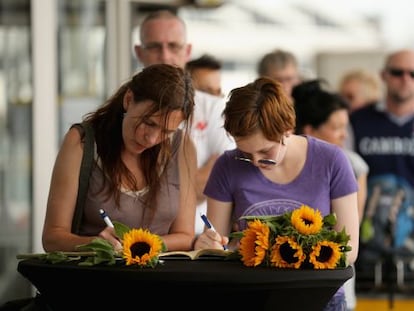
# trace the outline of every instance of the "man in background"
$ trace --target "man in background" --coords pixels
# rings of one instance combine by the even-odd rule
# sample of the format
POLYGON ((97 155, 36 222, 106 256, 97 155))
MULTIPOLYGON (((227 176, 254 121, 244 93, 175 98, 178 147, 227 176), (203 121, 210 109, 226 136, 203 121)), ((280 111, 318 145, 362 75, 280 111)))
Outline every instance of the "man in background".
POLYGON ((350 113, 358 109, 370 104, 377 102, 380 98, 382 94, 381 85, 380 79, 378 74, 371 73, 370 71, 361 68, 357 68, 345 72, 340 79, 338 90, 341 96, 342 96, 348 101, 350 108, 350 113))
POLYGON ((298 85, 302 80, 299 73, 298 62, 294 54, 288 51, 277 49, 264 55, 259 61, 257 67, 257 72, 259 76, 266 76, 276 80, 281 83, 287 95, 291 97, 292 90, 294 86, 298 85))
MULTIPOLYGON (((398 269, 398 275, 412 275, 414 268, 414 141, 414 51, 406 49, 393 52, 386 59, 381 74, 385 87, 385 98, 373 104, 368 105, 353 112, 350 117, 352 127, 355 150, 362 156, 369 166, 368 185, 368 199, 363 220, 361 225, 360 244, 360 249, 356 266, 358 275, 362 276, 365 272, 373 274, 374 264, 381 265, 386 268, 386 274, 398 269), (393 269, 389 270, 390 265, 394 265, 393 269)), ((390 280, 395 279, 396 275, 385 275, 384 280, 390 280)), ((389 284, 391 291, 394 284, 389 284)))
MULTIPOLYGON (((234 140, 226 133, 223 127, 222 111, 224 110, 225 104, 224 98, 212 95, 195 90, 195 107, 193 125, 191 132, 197 151, 197 158, 198 168, 196 184, 198 204, 196 214, 196 224, 195 229, 197 234, 201 233, 205 227, 200 217, 200 213, 205 213, 207 204, 203 191, 211 170, 218 156, 226 150, 235 148, 234 140)), ((191 56, 192 45, 187 42, 187 35, 186 26, 183 20, 178 16, 172 12, 167 10, 161 10, 150 13, 143 21, 140 28, 140 44, 135 44, 135 52, 138 59, 144 66, 160 63, 164 63, 178 66, 184 69, 191 56)))
POLYGON ((200 57, 196 59, 192 60, 187 63, 185 68, 191 75, 193 81, 193 85, 195 89, 217 96, 222 96, 221 79, 221 72, 222 64, 219 60, 212 56, 207 54, 205 54, 200 57))

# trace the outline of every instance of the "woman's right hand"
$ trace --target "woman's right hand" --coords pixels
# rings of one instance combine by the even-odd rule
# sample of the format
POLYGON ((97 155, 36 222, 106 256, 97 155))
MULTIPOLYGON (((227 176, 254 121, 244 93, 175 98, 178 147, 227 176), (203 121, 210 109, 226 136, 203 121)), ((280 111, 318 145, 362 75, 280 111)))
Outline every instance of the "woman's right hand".
POLYGON ((116 236, 114 228, 110 227, 107 227, 99 233, 99 236, 104 239, 111 243, 115 251, 120 252, 118 251, 122 251, 123 248, 121 243, 118 237, 116 236))
POLYGON ((228 244, 229 240, 229 238, 225 236, 221 236, 220 234, 215 231, 211 229, 206 230, 206 231, 199 235, 195 243, 194 244, 194 249, 223 249, 223 246, 228 244))

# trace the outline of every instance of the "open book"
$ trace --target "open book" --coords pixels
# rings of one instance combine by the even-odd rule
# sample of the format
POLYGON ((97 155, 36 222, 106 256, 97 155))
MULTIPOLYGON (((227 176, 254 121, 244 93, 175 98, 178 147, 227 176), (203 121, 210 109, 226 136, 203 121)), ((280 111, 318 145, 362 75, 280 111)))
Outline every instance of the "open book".
POLYGON ((235 253, 232 251, 220 249, 198 249, 200 250, 184 251, 173 251, 161 253, 159 256, 160 259, 174 259, 207 260, 223 260, 235 253))

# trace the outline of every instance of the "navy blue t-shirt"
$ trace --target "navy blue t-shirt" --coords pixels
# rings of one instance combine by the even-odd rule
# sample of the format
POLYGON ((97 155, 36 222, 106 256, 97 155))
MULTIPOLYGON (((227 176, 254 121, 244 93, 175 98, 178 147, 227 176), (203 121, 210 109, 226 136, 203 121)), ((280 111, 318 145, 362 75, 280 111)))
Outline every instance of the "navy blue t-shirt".
MULTIPOLYGON (((362 226, 367 225, 372 226, 373 230, 369 240, 363 233, 370 231, 364 230, 360 231, 362 242, 367 242, 373 251, 403 249, 411 252, 410 247, 414 241, 414 119, 414 115, 401 117, 392 116, 377 104, 365 107, 352 113, 350 119, 354 137, 354 147, 356 152, 360 154, 369 166, 368 185, 368 198, 365 210, 364 220, 362 226)), ((362 244, 360 255, 365 250, 362 244)))

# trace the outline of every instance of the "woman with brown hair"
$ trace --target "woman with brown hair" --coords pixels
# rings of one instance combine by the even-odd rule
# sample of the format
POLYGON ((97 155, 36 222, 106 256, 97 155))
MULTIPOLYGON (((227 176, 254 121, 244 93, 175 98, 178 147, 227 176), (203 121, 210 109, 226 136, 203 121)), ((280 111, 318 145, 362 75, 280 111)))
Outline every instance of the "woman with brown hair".
POLYGON ((86 116, 82 124, 93 128, 95 144, 95 156, 79 232, 72 232, 71 227, 73 220, 79 185, 80 168, 84 147, 82 126, 75 125, 67 132, 55 163, 51 182, 43 233, 43 246, 46 251, 74 251, 77 245, 89 243, 98 236, 107 240, 117 249, 122 248, 112 227, 106 226, 98 210, 103 209, 111 218, 132 228, 145 228, 156 234, 160 235, 169 250, 185 250, 191 248, 194 237, 194 223, 196 200, 195 188, 196 156, 195 148, 189 136, 189 132, 194 106, 194 92, 189 75, 181 68, 164 64, 145 67, 124 84, 100 108, 86 116))

